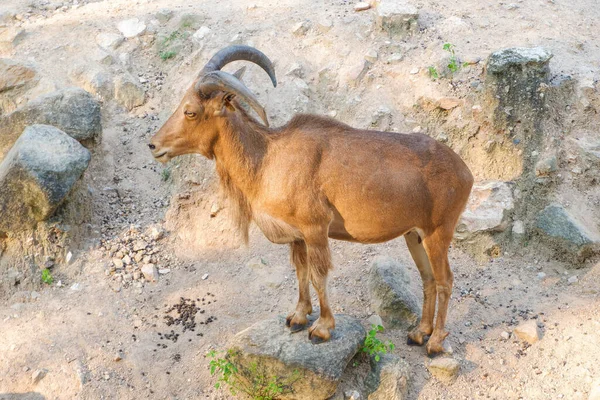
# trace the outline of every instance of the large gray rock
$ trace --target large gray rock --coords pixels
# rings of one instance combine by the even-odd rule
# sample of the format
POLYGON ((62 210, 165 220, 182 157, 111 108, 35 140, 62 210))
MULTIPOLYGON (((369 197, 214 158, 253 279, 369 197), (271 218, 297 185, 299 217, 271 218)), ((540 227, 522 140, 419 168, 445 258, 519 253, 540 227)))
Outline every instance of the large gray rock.
POLYGON ((385 32, 390 36, 396 38, 402 38, 411 34, 418 30, 418 11, 415 6, 403 1, 382 0, 377 6, 376 21, 376 25, 378 29, 385 32))
POLYGON ((552 54, 541 47, 531 48, 518 47, 505 49, 492 53, 489 57, 486 64, 486 84, 488 92, 488 98, 494 111, 493 120, 496 129, 510 131, 519 138, 520 134, 526 135, 530 131, 536 132, 540 130, 540 124, 543 114, 545 101, 543 91, 540 86, 549 82, 549 64, 552 54))
POLYGON ((32 68, 26 65, 11 59, 0 59, 0 93, 5 91, 23 86, 34 79, 36 76, 36 71, 32 68))
POLYGON ((0 119, 0 161, 26 127, 33 124, 44 124, 54 126, 80 142, 85 144, 93 142, 98 138, 102 130, 101 121, 100 104, 91 94, 80 88, 66 88, 41 96, 29 102, 24 106, 7 115, 0 119))
POLYGON ((145 91, 141 84, 128 74, 124 74, 116 78, 114 84, 114 92, 116 101, 129 110, 131 110, 136 107, 144 104, 145 100, 145 91))
POLYGON ((45 125, 34 125, 26 128, 0 165, 0 216, 0 232, 13 232, 32 227, 38 222, 48 219, 63 201, 86 169, 90 160, 90 152, 76 141, 65 133, 54 127, 45 125))
MULTIPOLYGON (((344 369, 363 343, 366 335, 365 330, 357 319, 346 315, 335 315, 336 327, 329 342, 315 345, 310 342, 305 331, 293 335, 285 325, 285 317, 280 317, 259 322, 236 335, 229 347, 231 361, 237 366, 241 376, 246 382, 251 382, 259 374, 269 377, 277 377, 279 383, 286 387, 284 392, 277 399, 326 399, 334 394, 344 369)), ((310 323, 316 318, 311 316, 310 323)))
POLYGON ((371 371, 365 383, 370 392, 367 400, 401 400, 406 398, 408 389, 409 373, 410 369, 407 362, 392 354, 384 354, 378 363, 371 357, 371 371))
POLYGON ((514 201, 511 187, 509 183, 498 181, 488 181, 474 185, 467 205, 456 228, 456 233, 455 237, 458 239, 465 239, 477 233, 484 232, 492 232, 503 231, 507 226, 505 212, 512 210, 514 207, 514 201))
POLYGON ((592 252, 598 249, 600 242, 600 235, 593 226, 587 225, 578 218, 573 215, 562 206, 558 204, 551 204, 542 210, 538 216, 536 222, 536 227, 545 235, 553 239, 566 250, 579 256, 585 258, 592 252))
POLYGON ((421 312, 421 307, 417 298, 410 289, 410 278, 405 267, 389 257, 380 256, 375 259, 371 267, 369 278, 369 286, 372 306, 375 312, 381 317, 388 327, 394 326, 408 329, 416 323, 421 312))

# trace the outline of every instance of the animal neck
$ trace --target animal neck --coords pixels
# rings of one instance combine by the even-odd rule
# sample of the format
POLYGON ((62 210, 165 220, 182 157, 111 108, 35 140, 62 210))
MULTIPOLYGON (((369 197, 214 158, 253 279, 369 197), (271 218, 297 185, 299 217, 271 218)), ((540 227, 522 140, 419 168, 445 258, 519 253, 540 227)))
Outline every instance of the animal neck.
POLYGON ((243 112, 235 112, 221 120, 221 125, 219 131, 219 138, 215 144, 214 151, 217 172, 219 176, 221 188, 230 208, 233 221, 242 235, 243 239, 247 244, 250 223, 252 219, 252 211, 251 202, 257 190, 260 171, 264 158, 267 153, 269 141, 268 136, 269 130, 255 122, 243 112))

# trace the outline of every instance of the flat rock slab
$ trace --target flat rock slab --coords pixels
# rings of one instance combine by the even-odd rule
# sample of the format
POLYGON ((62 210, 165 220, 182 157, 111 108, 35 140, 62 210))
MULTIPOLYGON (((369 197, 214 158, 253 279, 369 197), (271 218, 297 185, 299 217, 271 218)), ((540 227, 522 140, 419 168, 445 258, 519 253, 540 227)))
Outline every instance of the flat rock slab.
POLYGON ((421 308, 418 299, 411 290, 410 283, 410 278, 404 266, 389 257, 384 257, 380 256, 375 259, 371 267, 369 275, 369 286, 372 306, 377 314, 381 317, 388 327, 399 327, 407 329, 415 325, 421 312, 421 308))
POLYGON ((527 66, 527 68, 540 68, 545 70, 549 61, 553 57, 552 53, 541 47, 528 48, 522 47, 517 47, 515 48, 510 48, 497 51, 491 54, 487 62, 487 69, 488 73, 501 73, 506 71, 513 66, 522 67, 527 66))
POLYGON ((100 104, 91 94, 80 88, 66 88, 39 97, 29 102, 24 106, 0 119, 0 161, 28 125, 39 124, 51 125, 59 129, 78 141, 84 143, 95 142, 102 132, 100 104))
MULTIPOLYGON (((366 333, 358 319, 345 315, 335 315, 336 327, 329 342, 313 345, 308 338, 307 329, 293 335, 286 326, 283 316, 259 322, 236 335, 229 346, 232 361, 246 379, 252 380, 253 372, 269 377, 278 377, 279 381, 286 389, 277 399, 326 399, 334 394, 342 374, 348 363, 356 353, 364 341, 366 333)), ((312 315, 308 322, 312 323, 316 318, 312 315)))
POLYGON ((34 125, 26 128, 0 165, 0 215, 9 217, 0 218, 0 232, 13 232, 34 226, 38 222, 48 219, 63 201, 86 169, 91 157, 89 151, 76 141, 65 133, 54 127, 45 125, 34 125))

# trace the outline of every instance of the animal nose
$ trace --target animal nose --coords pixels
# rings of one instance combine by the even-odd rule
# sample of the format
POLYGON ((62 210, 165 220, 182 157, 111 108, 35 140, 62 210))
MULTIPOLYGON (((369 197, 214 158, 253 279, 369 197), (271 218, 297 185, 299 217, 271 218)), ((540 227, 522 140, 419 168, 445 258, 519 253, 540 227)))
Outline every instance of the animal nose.
POLYGON ((149 149, 151 150, 155 150, 156 148, 157 147, 153 144, 148 144, 149 149))

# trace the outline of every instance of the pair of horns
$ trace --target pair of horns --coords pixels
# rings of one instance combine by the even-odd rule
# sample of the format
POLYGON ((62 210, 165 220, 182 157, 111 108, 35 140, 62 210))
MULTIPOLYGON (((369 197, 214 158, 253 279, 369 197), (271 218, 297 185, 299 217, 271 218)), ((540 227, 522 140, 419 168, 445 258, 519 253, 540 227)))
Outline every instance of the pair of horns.
POLYGON ((207 98, 217 91, 221 91, 238 96, 254 109, 264 122, 266 126, 269 126, 267 116, 265 111, 254 94, 239 80, 238 74, 234 75, 221 71, 222 67, 231 62, 241 60, 253 62, 262 68, 269 76, 275 88, 277 84, 274 69, 272 63, 264 53, 252 47, 243 45, 233 45, 225 48, 216 53, 207 63, 200 73, 195 88, 200 95, 207 98))

